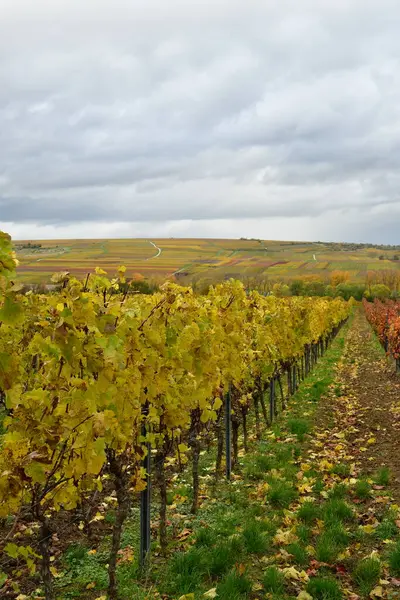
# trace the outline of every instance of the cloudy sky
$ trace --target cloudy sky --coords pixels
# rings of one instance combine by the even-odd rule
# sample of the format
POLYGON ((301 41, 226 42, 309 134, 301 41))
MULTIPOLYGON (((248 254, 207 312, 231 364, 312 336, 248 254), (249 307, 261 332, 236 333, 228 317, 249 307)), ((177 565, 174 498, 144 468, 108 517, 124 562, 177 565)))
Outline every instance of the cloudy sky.
POLYGON ((0 0, 0 227, 18 238, 167 236, 232 237, 249 236, 278 239, 317 239, 400 243, 400 3, 395 0, 0 0))

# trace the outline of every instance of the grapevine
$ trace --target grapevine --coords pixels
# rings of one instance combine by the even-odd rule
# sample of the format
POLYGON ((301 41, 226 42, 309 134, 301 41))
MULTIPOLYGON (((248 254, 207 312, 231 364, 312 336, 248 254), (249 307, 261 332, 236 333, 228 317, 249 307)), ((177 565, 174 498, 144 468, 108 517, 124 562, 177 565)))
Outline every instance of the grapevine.
POLYGON ((217 439, 217 474, 222 464, 224 401, 228 392, 232 403, 233 457, 237 461, 239 426, 243 427, 247 447, 247 413, 255 407, 257 436, 262 428, 260 409, 266 426, 276 414, 275 389, 280 387, 283 405, 282 376, 290 372, 290 392, 349 314, 349 305, 341 299, 264 297, 256 292, 246 293, 241 283, 233 280, 213 287, 206 296, 195 295, 192 290, 168 282, 153 297, 126 293, 125 269, 121 267, 113 279, 99 268, 83 282, 62 272, 53 278, 59 290, 49 295, 23 294, 13 282, 16 263, 9 236, 0 233, 0 394, 5 414, 0 445, 0 518, 28 511, 38 527, 39 568, 47 600, 55 598, 51 559, 51 536, 55 530, 55 516, 61 511, 74 512, 89 504, 85 527, 93 514, 92 500, 103 488, 105 474, 113 487, 117 505, 109 562, 109 598, 117 598, 116 564, 123 526, 135 496, 147 486, 143 462, 150 446, 154 451, 155 475, 160 497, 160 546, 165 554, 167 543, 166 518, 167 466, 178 457, 182 466, 191 456, 194 487, 192 513, 197 511, 199 499, 198 464, 201 444, 217 439), (269 389, 272 397, 269 414, 264 399, 269 389))

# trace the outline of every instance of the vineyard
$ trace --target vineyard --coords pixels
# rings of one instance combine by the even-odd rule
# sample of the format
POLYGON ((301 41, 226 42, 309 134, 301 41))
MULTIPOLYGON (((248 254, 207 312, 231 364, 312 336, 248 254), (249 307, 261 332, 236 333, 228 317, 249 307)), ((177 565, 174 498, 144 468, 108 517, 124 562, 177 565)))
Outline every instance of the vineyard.
MULTIPOLYGON (((267 438, 273 441, 277 418, 297 394, 301 382, 308 380, 349 316, 352 306, 341 299, 261 296, 256 292, 246 293, 242 285, 234 280, 212 287, 207 295, 195 295, 192 290, 168 282, 152 297, 129 293, 123 266, 112 279, 100 267, 81 281, 62 271, 53 277, 57 290, 50 294, 20 294, 21 286, 15 282, 16 259, 8 236, 0 234, 0 454, 0 516, 3 520, 0 582, 9 598, 70 598, 60 583, 60 539, 64 532, 89 547, 101 532, 107 506, 112 505, 109 543, 104 547, 107 581, 87 584, 85 598, 120 598, 119 573, 124 559, 135 562, 135 579, 147 577, 153 566, 170 562, 173 530, 168 515, 171 491, 175 505, 185 504, 194 517, 209 497, 205 492, 202 462, 206 455, 214 489, 226 485, 235 494, 243 456, 267 438), (123 544, 125 526, 136 514, 137 546, 123 544), (187 483, 183 494, 179 486, 181 476, 187 483)), ((383 341, 397 359, 396 328, 400 320, 396 304, 366 304, 366 313, 383 341)), ((274 466, 271 480, 260 487, 272 507, 288 508, 299 492, 307 494, 312 488, 305 482, 288 487, 274 466)), ((193 583, 192 574, 204 558, 194 555, 194 563, 178 575, 162 597, 156 591, 136 597, 194 599, 205 574, 193 583)), ((251 597, 245 583, 242 591, 228 592, 214 564, 215 574, 207 570, 211 586, 208 597, 233 598, 251 597)), ((308 432, 305 419, 291 420, 291 433, 301 441, 308 432)), ((245 582, 244 567, 237 566, 231 577, 245 582)), ((257 489, 259 476, 250 470, 250 489, 257 489)), ((304 592, 304 600, 332 597, 304 592)), ((233 567, 232 553, 220 559, 233 567)), ((183 528, 177 538, 183 543, 188 536, 183 528)), ((251 535, 257 540, 261 534, 253 529, 251 535)), ((293 463, 291 449, 285 462, 293 463)), ((278 529, 278 543, 284 540, 278 529)))
POLYGON ((400 372, 400 302, 387 300, 385 303, 375 299, 374 303, 364 302, 364 307, 367 317, 385 350, 388 354, 394 358, 396 362, 396 370, 400 372))
MULTIPOLYGON (((14 267, 8 239, 3 237, 2 283, 0 388, 7 414, 2 446, 0 491, 2 516, 15 515, 28 506, 40 528, 41 574, 48 599, 54 596, 51 571, 50 538, 53 515, 62 510, 74 511, 83 504, 88 505, 87 519, 91 520, 95 494, 103 489, 102 478, 106 472, 111 476, 118 506, 109 565, 109 596, 116 597, 115 567, 122 529, 134 493, 142 491, 144 497, 150 489, 143 465, 148 463, 153 447, 161 504, 159 535, 162 551, 166 550, 166 463, 176 458, 178 465, 186 461, 188 451, 193 465, 193 512, 197 511, 199 486, 197 466, 204 438, 212 436, 218 445, 216 471, 221 470, 223 439, 222 422, 225 414, 228 435, 232 426, 233 463, 237 460, 239 428, 243 428, 244 445, 246 449, 248 413, 254 408, 256 431, 260 435, 260 411, 267 422, 272 421, 277 410, 277 385, 284 405, 282 377, 287 372, 291 393, 296 387, 296 380, 306 375, 331 336, 348 315, 348 306, 341 301, 263 298, 256 293, 246 296, 241 285, 233 282, 218 286, 205 297, 195 297, 191 290, 167 284, 161 294, 149 297, 131 297, 118 291, 125 283, 123 267, 119 269, 118 277, 110 281, 100 269, 84 282, 59 274, 60 291, 52 296, 18 295, 18 286, 7 284, 14 267), (264 401, 268 388, 271 399, 268 413, 264 401)), ((142 561, 149 550, 149 527, 143 515, 142 561)))

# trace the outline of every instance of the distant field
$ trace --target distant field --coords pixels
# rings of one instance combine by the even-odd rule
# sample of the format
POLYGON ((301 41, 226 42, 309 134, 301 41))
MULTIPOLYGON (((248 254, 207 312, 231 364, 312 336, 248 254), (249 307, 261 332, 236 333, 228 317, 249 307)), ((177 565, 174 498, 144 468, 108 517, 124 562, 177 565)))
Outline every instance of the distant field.
POLYGON ((18 271, 19 278, 26 283, 49 282, 52 273, 65 270, 82 278, 98 265, 112 275, 119 265, 126 265, 128 277, 138 273, 147 278, 166 278, 175 274, 180 280, 188 280, 193 276, 212 275, 219 279, 242 276, 266 275, 281 280, 291 280, 300 275, 317 275, 321 278, 328 278, 330 272, 337 270, 349 271, 352 280, 363 280, 368 270, 400 269, 400 261, 394 260, 395 252, 371 247, 356 250, 319 243, 213 239, 139 239, 83 240, 21 241, 15 242, 20 265, 18 271))

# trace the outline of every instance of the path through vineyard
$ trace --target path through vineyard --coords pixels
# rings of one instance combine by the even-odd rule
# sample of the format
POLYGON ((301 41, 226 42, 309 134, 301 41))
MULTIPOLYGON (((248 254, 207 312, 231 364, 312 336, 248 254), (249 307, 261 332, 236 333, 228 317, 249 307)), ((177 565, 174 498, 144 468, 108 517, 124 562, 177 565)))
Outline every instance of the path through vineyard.
POLYGON ((354 429, 350 436, 351 453, 365 472, 374 473, 382 466, 388 466, 393 473, 391 491, 396 499, 400 501, 400 377, 395 374, 393 361, 389 363, 367 321, 363 312, 358 310, 348 334, 342 363, 338 375, 338 380, 343 386, 348 402, 347 410, 338 415, 338 420, 344 430, 354 429))

